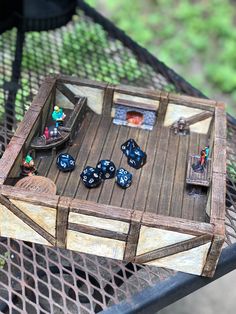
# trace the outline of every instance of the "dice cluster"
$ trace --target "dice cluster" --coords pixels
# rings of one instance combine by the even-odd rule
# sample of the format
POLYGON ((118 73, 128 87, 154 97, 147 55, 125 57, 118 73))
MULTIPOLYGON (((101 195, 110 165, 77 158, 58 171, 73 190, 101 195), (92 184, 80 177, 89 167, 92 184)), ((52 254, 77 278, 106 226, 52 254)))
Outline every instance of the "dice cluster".
POLYGON ((147 157, 146 153, 141 150, 141 149, 135 141, 134 139, 130 139, 125 142, 125 143, 121 145, 121 149, 127 158, 128 165, 136 169, 139 169, 146 163, 147 157))
MULTIPOLYGON (((115 177, 115 181, 121 188, 126 189, 131 185, 132 181, 132 174, 127 170, 123 168, 116 169, 115 164, 110 160, 102 160, 97 163, 96 168, 87 165, 80 175, 82 181, 87 188, 93 188, 97 187, 101 184, 102 180, 110 179, 115 177)), ((146 157, 147 159, 146 153, 141 150, 141 149, 133 139, 130 139, 121 145, 121 149, 124 154, 128 158, 127 161, 130 166, 136 169, 141 168, 146 162, 146 157)))

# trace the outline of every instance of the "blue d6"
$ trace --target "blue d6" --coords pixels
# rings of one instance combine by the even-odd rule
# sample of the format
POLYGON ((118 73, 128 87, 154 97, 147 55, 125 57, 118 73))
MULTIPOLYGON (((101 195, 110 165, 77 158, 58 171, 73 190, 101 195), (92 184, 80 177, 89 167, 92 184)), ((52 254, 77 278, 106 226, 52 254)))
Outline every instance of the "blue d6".
POLYGON ((58 169, 64 172, 71 171, 75 168, 75 162, 74 158, 70 155, 65 153, 60 153, 62 154, 58 155, 56 162, 58 169))
POLYGON ((88 166, 81 172, 80 176, 82 180, 82 181, 87 188, 94 188, 100 185, 102 181, 101 178, 101 173, 98 169, 88 166))
POLYGON ((132 168, 138 169, 142 167, 146 162, 147 157, 146 153, 142 151, 139 147, 138 147, 131 151, 131 152, 128 158, 128 162, 129 166, 134 167, 132 168))
POLYGON ((114 163, 110 160, 102 160, 98 162, 96 168, 101 172, 101 176, 103 180, 108 179, 114 178, 116 172, 116 168, 114 163))
POLYGON ((115 178, 116 182, 121 188, 125 189, 129 187, 131 185, 132 181, 132 174, 125 169, 123 168, 119 168, 116 173, 116 177, 115 178))
POLYGON ((138 148, 139 147, 137 143, 136 143, 134 139, 131 138, 121 145, 121 149, 123 153, 124 153, 126 157, 129 157, 131 152, 136 148, 138 148))

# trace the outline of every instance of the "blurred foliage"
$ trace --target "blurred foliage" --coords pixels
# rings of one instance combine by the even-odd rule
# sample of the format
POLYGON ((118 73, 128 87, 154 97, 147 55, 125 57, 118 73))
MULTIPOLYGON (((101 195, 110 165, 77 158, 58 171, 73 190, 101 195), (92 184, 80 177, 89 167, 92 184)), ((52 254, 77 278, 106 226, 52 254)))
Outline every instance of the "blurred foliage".
POLYGON ((134 39, 149 50, 161 60, 174 69, 207 95, 211 97, 217 96, 223 93, 227 100, 230 97, 232 101, 236 101, 236 27, 236 14, 234 1, 226 0, 197 1, 193 0, 148 0, 144 1, 140 0, 133 1, 119 0, 87 0, 88 3, 110 18, 115 24, 126 32, 134 39))

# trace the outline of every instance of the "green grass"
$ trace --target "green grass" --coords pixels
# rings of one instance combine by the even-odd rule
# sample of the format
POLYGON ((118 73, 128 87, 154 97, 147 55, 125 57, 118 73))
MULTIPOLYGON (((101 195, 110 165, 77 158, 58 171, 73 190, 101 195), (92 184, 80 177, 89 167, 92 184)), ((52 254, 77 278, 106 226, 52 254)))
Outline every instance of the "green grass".
POLYGON ((102 13, 110 18, 115 24, 126 32, 139 43, 150 51, 169 66, 173 68, 195 86, 207 95, 211 97, 222 97, 230 102, 228 108, 230 112, 236 114, 236 110, 233 104, 236 100, 236 52, 236 15, 235 4, 229 0, 194 1, 186 0, 148 0, 144 1, 140 0, 133 1, 119 0, 105 0, 101 1, 87 0, 88 3, 96 8, 102 13))

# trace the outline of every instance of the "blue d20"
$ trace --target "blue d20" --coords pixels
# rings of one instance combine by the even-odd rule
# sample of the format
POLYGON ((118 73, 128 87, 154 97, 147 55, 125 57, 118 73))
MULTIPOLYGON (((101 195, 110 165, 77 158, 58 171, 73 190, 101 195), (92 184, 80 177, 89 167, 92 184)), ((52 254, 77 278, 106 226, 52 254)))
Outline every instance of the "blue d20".
POLYGON ((98 169, 88 166, 81 172, 80 176, 82 180, 82 181, 87 188, 93 188, 98 187, 101 183, 102 182, 101 173, 98 169))
POLYGON ((115 164, 110 160, 102 160, 98 162, 96 167, 101 173, 102 180, 103 179, 110 179, 115 177, 116 169, 115 164))
POLYGON ((146 163, 147 157, 146 153, 142 151, 138 146, 137 148, 133 149, 130 154, 128 158, 128 162, 129 166, 134 167, 132 168, 138 169, 140 168, 146 163))
POLYGON ((123 168, 119 168, 116 173, 116 177, 115 178, 116 182, 121 188, 125 189, 129 187, 131 185, 132 181, 132 174, 125 169, 123 168))
POLYGON ((74 170, 75 166, 75 160, 71 155, 64 153, 62 153, 58 155, 56 162, 57 166, 61 171, 65 172, 74 170))
POLYGON ((131 152, 136 148, 138 148, 139 147, 137 143, 136 143, 134 139, 131 138, 121 145, 121 149, 123 153, 124 153, 126 157, 129 157, 131 152))

